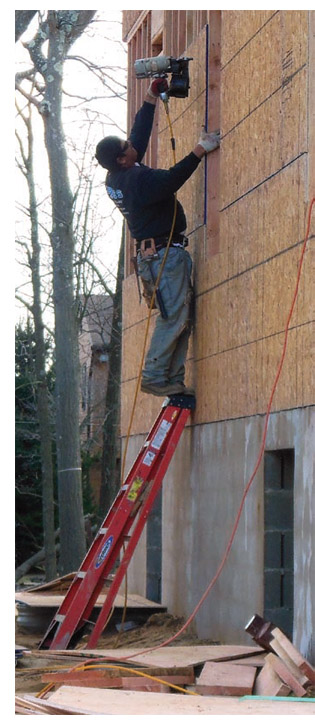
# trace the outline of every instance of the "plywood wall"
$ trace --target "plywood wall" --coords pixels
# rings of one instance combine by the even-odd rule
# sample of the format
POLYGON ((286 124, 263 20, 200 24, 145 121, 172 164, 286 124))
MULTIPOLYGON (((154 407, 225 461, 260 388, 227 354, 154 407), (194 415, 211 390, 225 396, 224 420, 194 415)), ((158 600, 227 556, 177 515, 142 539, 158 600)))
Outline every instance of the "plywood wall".
MULTIPOLYGON (((219 236, 215 254, 209 254, 211 217, 204 226, 205 167, 204 162, 178 194, 184 206, 191 235, 189 248, 194 260, 194 274, 196 297, 196 321, 187 363, 187 383, 196 386, 197 408, 193 418, 194 424, 254 415, 265 411, 283 344, 283 333, 294 290, 299 259, 304 237, 308 204, 314 191, 314 130, 311 123, 315 107, 314 72, 310 66, 314 53, 314 13, 306 11, 227 11, 222 11, 221 28, 220 124, 222 139, 220 151, 219 236)), ((297 302, 291 323, 285 362, 273 404, 273 410, 290 409, 314 403, 311 359, 312 321, 312 280, 311 245, 305 257, 297 302)), ((178 160, 194 147, 205 117, 206 85, 206 27, 186 52, 194 59, 191 64, 191 88, 188 100, 171 99, 170 108, 176 140, 176 151, 178 160)), ((145 306, 138 303, 134 276, 124 280, 124 343, 122 385, 122 435, 128 425, 141 355, 147 312, 145 306)), ((161 403, 159 399, 140 394, 132 431, 138 433, 146 431, 161 403)), ((159 166, 166 167, 172 164, 169 134, 164 114, 160 113, 158 148, 159 166)))

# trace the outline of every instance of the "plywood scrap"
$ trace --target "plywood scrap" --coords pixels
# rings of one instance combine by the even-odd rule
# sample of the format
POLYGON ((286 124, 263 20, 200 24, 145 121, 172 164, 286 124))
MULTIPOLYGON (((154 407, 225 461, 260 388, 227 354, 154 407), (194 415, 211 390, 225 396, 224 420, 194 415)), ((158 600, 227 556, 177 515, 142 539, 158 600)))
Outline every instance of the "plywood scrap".
POLYGON ((306 690, 300 683, 298 679, 294 676, 285 663, 281 658, 274 654, 271 653, 267 655, 265 665, 266 667, 266 663, 270 664, 279 677, 292 691, 297 697, 302 697, 306 694, 306 690))
POLYGON ((134 670, 134 673, 124 674, 124 667, 120 673, 119 670, 96 669, 74 670, 68 671, 46 672, 42 674, 41 679, 42 683, 66 684, 70 686, 77 686, 107 688, 126 689, 149 691, 166 691, 156 685, 172 685, 181 686, 194 684, 195 680, 193 667, 187 669, 183 674, 170 674, 170 670, 157 669, 153 669, 134 670))
POLYGON ((290 657, 287 652, 276 638, 271 641, 270 645, 274 653, 278 655, 298 681, 303 686, 312 684, 311 678, 303 673, 296 664, 290 657))
POLYGON ((273 648, 276 641, 276 649, 278 644, 280 644, 282 648, 302 673, 307 676, 310 683, 315 684, 315 669, 302 655, 294 646, 291 642, 282 631, 278 628, 274 628, 272 631, 272 638, 270 642, 270 648, 275 650, 277 650, 273 648))
POLYGON ((283 682, 273 668, 271 664, 267 662, 258 675, 255 684, 254 691, 254 695, 265 696, 286 696, 290 694, 290 687, 283 682))
POLYGON ((252 666, 258 668, 263 667, 267 655, 266 651, 261 653, 256 654, 258 655, 253 655, 232 660, 234 665, 242 665, 246 664, 248 666, 252 666))
POLYGON ((306 660, 280 628, 276 627, 273 623, 266 621, 256 613, 246 626, 245 629, 252 637, 254 641, 269 651, 273 651, 275 654, 279 654, 278 644, 285 651, 287 655, 300 671, 303 674, 308 678, 309 683, 315 684, 315 670, 311 664, 306 660))
POLYGON ((21 714, 40 714, 61 715, 66 714, 81 715, 92 714, 91 711, 78 708, 69 703, 65 705, 56 703, 41 699, 29 694, 25 694, 24 696, 16 696, 15 701, 15 706, 19 709, 15 711, 21 714))
MULTIPOLYGON (((245 658, 255 655, 263 653, 264 649, 259 646, 231 645, 194 645, 188 646, 180 645, 175 647, 168 646, 150 651, 150 650, 142 652, 138 650, 129 648, 109 649, 99 649, 95 650, 85 649, 84 652, 86 657, 103 657, 113 662, 118 660, 121 662, 139 664, 151 666, 161 666, 166 668, 202 664, 208 661, 229 661, 235 659, 245 658)), ((74 650, 73 654, 79 652, 74 650)), ((66 652, 70 653, 70 649, 66 652)))
POLYGON ((61 686, 56 692, 50 694, 48 702, 65 706, 73 705, 77 708, 88 710, 92 714, 106 714, 121 715, 125 717, 132 715, 173 715, 200 715, 204 714, 241 715, 246 714, 299 715, 302 716, 315 714, 315 703, 306 701, 291 702, 289 697, 284 701, 279 698, 279 701, 258 700, 253 703, 251 699, 228 697, 206 697, 199 695, 151 693, 128 691, 120 690, 120 691, 92 688, 61 686))
POLYGON ((256 668, 244 665, 236 665, 227 662, 221 663, 206 662, 199 677, 196 679, 196 692, 203 695, 211 695, 240 696, 247 695, 252 693, 256 672, 256 668))

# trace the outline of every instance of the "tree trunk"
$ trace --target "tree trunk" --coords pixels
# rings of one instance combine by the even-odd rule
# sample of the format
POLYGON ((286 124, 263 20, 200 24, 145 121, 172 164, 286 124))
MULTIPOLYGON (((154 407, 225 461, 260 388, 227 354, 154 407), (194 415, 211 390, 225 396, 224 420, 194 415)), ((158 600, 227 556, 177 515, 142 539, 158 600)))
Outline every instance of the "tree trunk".
POLYGON ((47 10, 47 20, 43 20, 33 40, 26 45, 36 70, 44 79, 44 96, 42 101, 34 100, 44 120, 45 143, 48 157, 51 187, 52 219, 51 241, 53 253, 53 288, 55 319, 56 401, 56 446, 57 450, 60 547, 59 573, 63 575, 78 568, 85 554, 85 538, 83 512, 79 426, 80 389, 79 384, 78 326, 73 283, 73 260, 74 246, 73 223, 73 199, 68 178, 67 161, 62 128, 62 79, 64 62, 71 45, 83 32, 94 16, 96 10, 47 10), (42 52, 42 45, 48 41, 47 55, 42 52))
POLYGON ((78 568, 85 554, 85 540, 81 477, 81 465, 79 427, 79 408, 80 402, 78 336, 78 325, 73 284, 73 260, 74 244, 72 222, 72 208, 73 200, 68 179, 67 160, 64 143, 61 115, 62 97, 62 73, 67 44, 67 39, 65 26, 57 27, 55 13, 49 10, 49 25, 50 31, 47 62, 47 83, 45 96, 42 107, 45 131, 45 140, 49 162, 52 199, 52 223, 51 240, 53 251, 53 285, 55 320, 56 396, 56 437, 58 472, 59 515, 60 533, 60 550, 59 573, 63 575, 78 568))
POLYGON ((124 273, 124 233, 123 231, 118 264, 116 288, 113 303, 113 312, 111 336, 109 352, 109 372, 106 399, 106 417, 103 430, 102 469, 99 508, 99 515, 103 518, 113 501, 119 487, 116 469, 119 423, 120 401, 121 346, 122 310, 122 285, 124 273))
POLYGON ((55 578, 57 574, 54 525, 54 491, 52 453, 52 434, 50 414, 49 396, 46 375, 46 354, 42 313, 41 298, 40 263, 40 248, 38 236, 38 219, 34 180, 33 161, 33 138, 30 114, 27 124, 28 132, 28 145, 29 149, 27 167, 27 177, 29 193, 29 202, 31 225, 32 256, 30 261, 31 267, 33 294, 33 312, 35 335, 35 368, 37 384, 36 388, 37 406, 40 440, 42 486, 42 503, 45 561, 45 573, 47 581, 55 578))
POLYGON ((31 21, 38 11, 36 10, 15 10, 15 43, 21 36, 26 30, 31 21))

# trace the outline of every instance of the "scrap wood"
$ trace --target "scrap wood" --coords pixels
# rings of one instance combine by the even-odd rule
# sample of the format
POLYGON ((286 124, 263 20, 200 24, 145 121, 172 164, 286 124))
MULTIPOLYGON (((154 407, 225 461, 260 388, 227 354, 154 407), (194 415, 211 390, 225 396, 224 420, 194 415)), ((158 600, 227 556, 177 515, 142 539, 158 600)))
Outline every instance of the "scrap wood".
POLYGON ((67 592, 67 591, 76 575, 76 572, 72 572, 57 578, 48 582, 45 582, 39 585, 31 586, 23 590, 28 592, 35 591, 54 591, 60 593, 67 592))
POLYGON ((244 665, 243 666, 225 662, 221 663, 210 662, 206 662, 199 676, 196 681, 196 690, 199 694, 206 695, 241 696, 253 693, 252 692, 256 674, 256 668, 244 665))
POLYGON ((291 658, 276 638, 271 641, 271 646, 273 651, 286 665, 290 671, 292 673, 302 686, 309 685, 311 684, 311 680, 309 676, 303 674, 303 673, 291 658))
POLYGON ((272 701, 260 700, 254 703, 241 698, 227 697, 206 697, 197 695, 190 697, 180 694, 164 694, 93 688, 61 686, 56 692, 51 693, 48 701, 57 704, 70 705, 74 702, 77 707, 88 709, 93 714, 131 715, 149 715, 153 714, 164 715, 174 715, 231 714, 235 715, 250 714, 270 714, 311 715, 315 713, 315 705, 305 699, 301 702, 291 702, 288 698, 284 701, 272 701))
POLYGON ((175 667, 185 665, 200 665, 207 661, 227 661, 241 658, 264 652, 263 648, 259 646, 227 645, 181 645, 177 646, 167 646, 142 652, 142 654, 138 654, 139 650, 130 648, 108 649, 91 650, 85 649, 85 657, 100 657, 113 662, 118 661, 129 665, 130 663, 154 666, 175 667))
POLYGON ((302 655, 280 628, 276 627, 273 623, 266 621, 256 613, 246 626, 245 629, 252 637, 256 642, 269 651, 274 651, 276 655, 278 653, 274 647, 274 639, 278 642, 301 672, 308 677, 310 683, 315 684, 315 669, 302 655))
POLYGON ((267 696, 287 696, 291 693, 291 688, 283 682, 275 671, 270 662, 266 662, 264 666, 259 673, 256 679, 254 689, 254 695, 267 696))
POLYGON ((283 661, 276 655, 271 653, 266 656, 266 663, 270 664, 279 677, 293 692, 297 697, 303 697, 307 692, 306 690, 294 676, 283 661))
POLYGON ((22 708, 27 711, 31 711, 32 714, 48 714, 52 715, 73 714, 83 715, 88 714, 93 714, 89 711, 80 708, 76 708, 71 705, 65 705, 52 702, 38 698, 29 694, 25 694, 23 697, 19 696, 16 696, 15 701, 17 708, 18 706, 20 713, 22 708))
POLYGON ((310 683, 315 684, 315 670, 313 666, 305 659, 299 651, 279 628, 274 628, 272 631, 272 639, 270 643, 270 647, 274 647, 273 646, 274 639, 280 644, 287 654, 296 665, 301 672, 308 677, 310 683))
POLYGON ((255 655, 248 656, 237 659, 233 659, 230 661, 232 661, 234 665, 243 665, 257 667, 255 668, 263 667, 267 653, 268 652, 262 652, 262 653, 255 655))
MULTIPOLYGON (((95 686, 94 682, 98 682, 98 687, 122 688, 126 687, 130 689, 136 689, 140 682, 143 686, 144 681, 148 682, 151 677, 145 670, 138 674, 126 676, 123 675, 107 673, 106 669, 102 671, 94 670, 87 670, 75 671, 45 673, 41 675, 41 682, 63 683, 71 685, 78 684, 84 686, 95 686)), ((178 685, 193 684, 195 681, 193 670, 189 675, 179 675, 159 674, 155 676, 167 683, 178 685)))

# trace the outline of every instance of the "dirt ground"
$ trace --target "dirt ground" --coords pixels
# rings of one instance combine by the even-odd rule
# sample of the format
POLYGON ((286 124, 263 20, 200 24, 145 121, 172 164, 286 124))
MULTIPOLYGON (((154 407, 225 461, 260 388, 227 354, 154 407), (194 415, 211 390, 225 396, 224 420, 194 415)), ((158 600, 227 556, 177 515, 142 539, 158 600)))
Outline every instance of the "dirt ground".
MULTIPOLYGON (((98 649, 116 648, 119 654, 119 649, 128 647, 142 650, 163 643, 177 633, 184 624, 185 620, 167 613, 154 613, 148 619, 145 624, 138 626, 134 629, 119 634, 114 627, 108 628, 103 634, 98 643, 98 649)), ((61 657, 53 660, 45 658, 43 650, 36 652, 39 644, 44 633, 31 633, 17 624, 16 629, 16 644, 31 650, 32 654, 18 659, 16 669, 16 693, 28 692, 37 693, 41 691, 44 686, 41 680, 41 672, 52 670, 62 666, 73 666, 78 664, 78 658, 65 659, 61 657)), ((201 640, 196 637, 192 628, 187 629, 168 646, 203 644, 220 644, 211 640, 201 640)), ((88 634, 79 641, 76 649, 81 650, 87 644, 88 634)))

